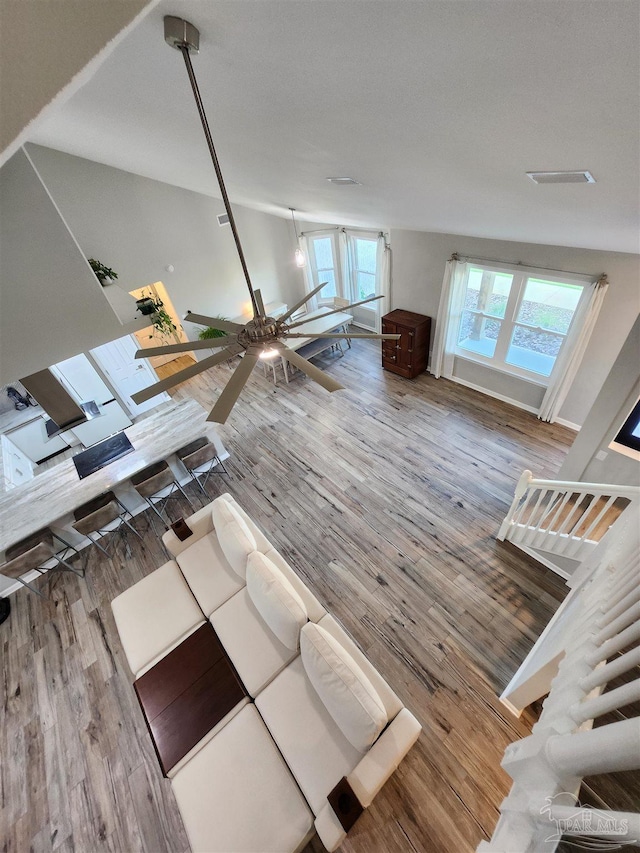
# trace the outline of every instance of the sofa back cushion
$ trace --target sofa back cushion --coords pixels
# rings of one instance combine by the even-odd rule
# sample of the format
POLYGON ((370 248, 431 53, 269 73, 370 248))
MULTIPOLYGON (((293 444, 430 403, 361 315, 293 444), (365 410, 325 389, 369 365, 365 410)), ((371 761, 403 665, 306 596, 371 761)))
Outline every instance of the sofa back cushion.
POLYGON ((318 625, 309 622, 301 630, 300 644, 302 661, 308 678, 331 716, 344 735, 354 747, 362 752, 367 751, 387 724, 388 718, 384 705, 373 685, 353 658, 328 632, 318 625))
POLYGON ((305 604, 290 582, 274 564, 271 560, 257 550, 248 556, 246 574, 247 590, 255 607, 267 625, 280 641, 288 648, 298 650, 300 643, 300 629, 306 624, 308 617, 305 604))
POLYGON ((224 499, 218 498, 212 502, 212 517, 216 535, 223 553, 233 570, 243 579, 245 578, 247 562, 249 555, 256 550, 256 542, 253 534, 244 520, 233 505, 224 499))

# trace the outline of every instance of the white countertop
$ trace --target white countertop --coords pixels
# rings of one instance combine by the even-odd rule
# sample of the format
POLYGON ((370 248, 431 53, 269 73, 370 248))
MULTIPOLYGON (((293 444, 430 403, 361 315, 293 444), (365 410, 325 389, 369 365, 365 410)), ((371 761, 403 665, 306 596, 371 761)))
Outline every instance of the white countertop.
POLYGON ((71 457, 41 473, 32 480, 0 496, 0 552, 45 526, 50 526, 85 502, 127 480, 139 470, 173 454, 182 446, 205 434, 217 445, 221 459, 229 458, 212 425, 206 422, 207 413, 194 399, 178 403, 168 403, 155 413, 126 429, 126 433, 135 448, 133 452, 113 462, 80 481, 71 457))

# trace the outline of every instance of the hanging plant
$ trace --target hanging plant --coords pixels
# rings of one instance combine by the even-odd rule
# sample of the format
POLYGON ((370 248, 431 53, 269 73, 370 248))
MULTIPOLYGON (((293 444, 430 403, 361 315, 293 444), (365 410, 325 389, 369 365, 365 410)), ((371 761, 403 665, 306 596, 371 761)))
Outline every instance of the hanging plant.
POLYGON ((150 292, 147 294, 143 292, 143 296, 136 300, 137 306, 136 310, 145 316, 149 316, 152 325, 154 330, 148 338, 159 337, 165 339, 177 332, 177 327, 169 314, 164 307, 164 303, 161 299, 150 292))
POLYGON ((118 278, 118 274, 111 268, 92 258, 89 258, 88 261, 94 273, 103 287, 112 283, 118 278))

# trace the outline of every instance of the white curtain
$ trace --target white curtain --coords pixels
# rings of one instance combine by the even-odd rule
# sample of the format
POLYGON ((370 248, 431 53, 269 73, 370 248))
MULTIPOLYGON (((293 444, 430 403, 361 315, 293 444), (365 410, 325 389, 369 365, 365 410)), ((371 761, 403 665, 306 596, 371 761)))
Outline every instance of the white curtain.
POLYGON ((460 260, 454 255, 446 264, 435 328, 430 371, 437 378, 451 376, 453 371, 453 361, 460 320, 464 305, 467 262, 460 260))
POLYGON ((392 270, 392 251, 390 246, 386 241, 385 235, 381 233, 378 237, 376 260, 376 295, 382 295, 382 299, 378 300, 375 304, 377 306, 376 323, 376 332, 381 333, 381 319, 390 309, 391 274, 392 270))
POLYGON ((553 423, 556 419, 578 370, 606 294, 609 285, 606 275, 584 288, 584 292, 573 318, 570 330, 552 371, 547 389, 538 414, 539 419, 553 423))
MULTIPOLYGON (((300 245, 305 254, 306 263, 303 269, 305 284, 305 289, 307 293, 311 292, 315 286, 313 278, 311 262, 311 242, 307 236, 303 234, 300 238, 300 245)), ((317 296, 315 296, 306 302, 306 312, 317 310, 318 306, 317 296)))
POLYGON ((338 262, 341 266, 340 275, 340 282, 336 281, 336 295, 339 297, 349 299, 349 301, 356 301, 352 299, 352 283, 351 272, 353 268, 353 260, 351 254, 351 247, 348 235, 345 229, 340 229, 338 233, 338 254, 339 258, 338 262))

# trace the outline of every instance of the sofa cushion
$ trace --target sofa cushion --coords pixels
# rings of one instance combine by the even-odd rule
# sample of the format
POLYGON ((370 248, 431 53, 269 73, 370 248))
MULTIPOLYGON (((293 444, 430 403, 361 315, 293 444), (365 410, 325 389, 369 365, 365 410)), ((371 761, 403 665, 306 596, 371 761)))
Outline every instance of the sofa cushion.
POLYGON ((246 572, 246 564, 249 554, 256 550, 257 546, 255 538, 246 522, 238 512, 233 504, 225 499, 218 498, 212 502, 212 514, 215 531, 224 555, 234 571, 244 580, 246 572))
POLYGON ((297 850, 313 828, 312 815, 254 706, 248 704, 178 772, 171 782, 192 849, 196 853, 280 853, 297 850))
POLYGON ((265 623, 256 609, 245 586, 211 615, 210 621, 248 692, 253 698, 283 669, 296 653, 281 642, 265 623))
POLYGON ((308 621, 306 608, 301 598, 288 580, 268 558, 256 551, 249 556, 247 563, 246 582, 249 595, 259 614, 280 641, 289 648, 295 651, 299 648, 301 627, 308 621))
POLYGON ((314 813, 318 814, 325 805, 327 796, 339 781, 353 770, 362 757, 342 733, 321 701, 306 675, 299 655, 268 685, 256 697, 255 704, 314 813))
POLYGON ((273 548, 263 553, 285 577, 289 581, 304 603, 307 612, 308 620, 318 622, 327 615, 327 611, 322 605, 297 573, 287 562, 276 549, 273 548))
POLYGON ((244 581, 233 571, 222 550, 221 546, 215 533, 210 533, 197 540, 187 549, 177 556, 177 562, 205 615, 209 616, 214 610, 226 601, 244 586, 244 581))
POLYGON ((383 703, 370 681, 350 654, 324 628, 309 622, 301 631, 301 656, 308 677, 323 703, 340 729, 357 750, 364 752, 373 744, 388 722, 387 714, 383 703))
POLYGON ((144 668, 187 636, 197 627, 205 622, 203 616, 176 562, 170 561, 141 580, 113 600, 111 604, 116 624, 130 669, 137 677, 144 668))

